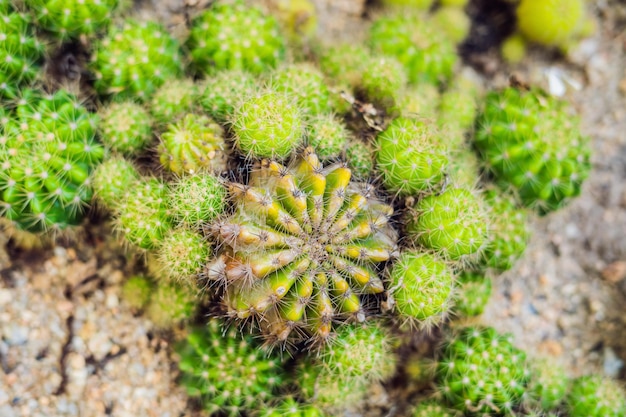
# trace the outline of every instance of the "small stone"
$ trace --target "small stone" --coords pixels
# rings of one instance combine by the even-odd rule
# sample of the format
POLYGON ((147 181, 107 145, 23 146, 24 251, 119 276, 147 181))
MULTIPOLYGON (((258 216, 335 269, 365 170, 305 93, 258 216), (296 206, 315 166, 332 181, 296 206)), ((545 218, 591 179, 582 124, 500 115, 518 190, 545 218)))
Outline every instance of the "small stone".
POLYGON ((607 266, 602 270, 601 275, 603 279, 610 283, 618 283, 626 278, 626 261, 617 261, 612 263, 607 266))
POLYGON ((10 346, 19 346, 24 344, 28 341, 29 333, 29 328, 20 326, 14 323, 12 323, 3 329, 3 336, 6 342, 10 346))

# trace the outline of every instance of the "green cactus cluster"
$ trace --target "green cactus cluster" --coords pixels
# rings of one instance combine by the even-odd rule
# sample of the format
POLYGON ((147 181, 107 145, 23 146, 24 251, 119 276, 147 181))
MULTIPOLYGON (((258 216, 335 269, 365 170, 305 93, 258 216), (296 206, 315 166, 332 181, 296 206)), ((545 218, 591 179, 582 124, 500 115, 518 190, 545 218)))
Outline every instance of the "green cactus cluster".
POLYGON ((33 11, 39 25, 59 38, 63 40, 71 38, 77 38, 82 35, 93 35, 106 27, 111 19, 112 14, 115 10, 118 4, 118 0, 66 0, 62 1, 54 0, 26 0, 26 5, 33 11))
POLYGON ((577 378, 573 382, 566 401, 566 405, 567 411, 570 417, 616 417, 626 415, 626 398, 622 386, 614 380, 597 375, 588 375, 577 378))

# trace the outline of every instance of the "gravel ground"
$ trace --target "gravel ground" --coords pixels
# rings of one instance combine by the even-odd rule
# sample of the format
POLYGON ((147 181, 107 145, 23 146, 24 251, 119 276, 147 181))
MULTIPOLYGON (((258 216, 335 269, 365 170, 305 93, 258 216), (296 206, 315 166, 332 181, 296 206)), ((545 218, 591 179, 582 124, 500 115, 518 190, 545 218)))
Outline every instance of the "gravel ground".
MULTIPOLYGON (((481 321, 514 334, 518 345, 533 354, 550 356, 565 363, 573 376, 596 371, 622 377, 621 359, 626 359, 626 315, 622 314, 626 298, 626 99, 626 7, 623 2, 597 1, 596 12, 601 19, 598 34, 580 45, 571 64, 563 64, 538 51, 532 53, 532 65, 513 69, 524 80, 546 85, 546 71, 566 76, 581 84, 581 90, 572 89, 567 95, 582 114, 583 130, 594 138, 594 169, 580 197, 564 210, 533 221, 534 234, 525 257, 512 270, 494 280, 494 295, 481 321)), ((25 253, 6 245, 7 236, 0 233, 0 416, 183 416, 192 414, 184 392, 175 385, 176 367, 170 354, 171 335, 158 332, 151 323, 119 300, 120 283, 134 266, 134 260, 123 256, 113 240, 105 238, 106 227, 98 227, 53 249, 25 253)), ((360 31, 365 0, 317 0, 321 33, 332 39, 338 36, 352 37, 360 31)), ((175 33, 184 37, 186 20, 207 0, 142 0, 140 13, 156 14, 175 33)), ((407 396, 394 387, 373 386, 366 415, 403 415, 393 405, 393 399, 407 396)), ((504 85, 511 70, 491 62, 489 84, 504 85)), ((271 8, 278 0, 262 0, 263 5, 271 8)))

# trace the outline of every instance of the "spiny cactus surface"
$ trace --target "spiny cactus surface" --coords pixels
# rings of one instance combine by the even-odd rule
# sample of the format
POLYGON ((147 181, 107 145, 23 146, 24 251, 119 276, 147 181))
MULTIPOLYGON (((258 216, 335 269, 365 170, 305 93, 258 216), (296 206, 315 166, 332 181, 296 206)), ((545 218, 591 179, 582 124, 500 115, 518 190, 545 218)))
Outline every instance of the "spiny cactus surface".
POLYGON ((626 415, 626 398, 622 386, 614 380, 597 375, 582 376, 574 380, 566 401, 567 409, 570 417, 616 417, 626 415))
POLYGON ((61 39, 76 38, 82 35, 92 35, 104 27, 109 23, 112 13, 118 4, 118 0, 26 0, 26 5, 32 9, 40 25, 61 39))
POLYGON ((152 139, 152 121, 148 112, 140 105, 130 101, 125 102, 115 102, 105 107, 99 112, 100 118, 100 122, 98 126, 102 143, 112 150, 128 156, 136 155, 146 148, 150 143, 152 139))

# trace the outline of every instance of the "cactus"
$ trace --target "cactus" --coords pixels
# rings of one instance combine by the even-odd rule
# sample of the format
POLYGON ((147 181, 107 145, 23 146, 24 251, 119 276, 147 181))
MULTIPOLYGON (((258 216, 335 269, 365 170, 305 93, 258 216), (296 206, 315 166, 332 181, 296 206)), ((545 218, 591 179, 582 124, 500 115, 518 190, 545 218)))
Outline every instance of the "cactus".
POLYGON ((395 57, 404 65, 411 83, 417 83, 424 82, 435 83, 445 82, 451 78, 457 58, 454 43, 441 34, 438 27, 419 14, 405 13, 381 18, 374 22, 369 35, 369 41, 372 48, 375 52, 395 57))
POLYGON ((445 344, 437 371, 437 382, 439 391, 446 402, 456 409, 464 412, 468 415, 504 415, 512 412, 515 407, 519 405, 526 390, 530 373, 525 363, 526 354, 513 346, 510 336, 498 334, 493 328, 466 327, 462 329, 445 344))
POLYGON ((492 290, 492 285, 491 280, 482 273, 474 271, 464 271, 458 275, 457 285, 458 283, 458 289, 455 295, 454 309, 460 316, 469 317, 477 316, 482 314, 487 303, 488 303, 492 290))
POLYGON ((563 401, 565 399, 569 385, 569 379, 566 375, 565 370, 562 366, 556 364, 554 360, 548 358, 544 358, 534 361, 531 365, 532 377, 528 389, 528 402, 531 407, 537 407, 546 412, 557 409, 563 401))
POLYGON ((425 119, 433 121, 437 120, 438 111, 440 104, 442 98, 438 89, 435 85, 429 84, 420 84, 416 86, 410 86, 403 91, 397 108, 403 117, 408 118, 421 119, 425 119))
POLYGON ((433 13, 431 19, 450 42, 454 44, 460 44, 469 35, 471 26, 471 19, 461 8, 455 7, 441 7, 433 13))
POLYGON ((184 321, 191 319, 195 313, 198 303, 198 297, 195 290, 187 286, 172 282, 167 282, 163 281, 158 284, 156 289, 151 295, 149 303, 146 310, 147 317, 159 328, 166 329, 170 328, 184 321))
POLYGON ((235 109, 235 105, 244 98, 252 96, 257 90, 255 81, 252 75, 244 71, 233 70, 229 71, 221 71, 203 81, 198 88, 200 92, 200 104, 206 113, 217 121, 223 123, 231 119, 235 109))
POLYGON ((459 139, 460 143, 456 145, 458 149, 464 140, 464 134, 470 132, 473 128, 478 110, 476 87, 467 80, 461 79, 441 95, 441 100, 438 107, 439 111, 437 121, 439 126, 442 131, 447 132, 447 136, 452 137, 453 140, 459 139))
POLYGON ((291 41, 297 46, 315 35, 318 26, 316 9, 314 1, 309 0, 279 0, 276 5, 275 13, 281 27, 291 41))
POLYGON ((453 413, 449 412, 445 406, 438 402, 433 400, 430 400, 419 403, 413 410, 411 416, 414 417, 454 417, 453 413))
POLYGON ((517 208, 513 199, 494 190, 485 193, 487 202, 490 207, 490 216, 491 222, 488 235, 488 242, 483 254, 484 263, 488 266, 502 271, 510 269, 518 258, 524 253, 530 234, 526 212, 522 209, 517 208))
POLYGON ((366 64, 371 61, 372 57, 368 49, 361 45, 352 43, 348 44, 332 45, 320 52, 320 67, 322 71, 327 77, 329 81, 339 85, 346 85, 352 88, 360 85, 363 71, 366 69, 366 64))
POLYGON ((233 129, 236 135, 236 145, 247 157, 268 158, 285 158, 295 149, 302 140, 303 126, 300 112, 288 96, 273 92, 267 93, 255 96, 245 101, 236 109, 233 124, 233 129))
POLYGON ((521 33, 530 40, 544 45, 553 46, 562 46, 577 35, 584 22, 584 0, 522 0, 518 7, 516 12, 518 25, 521 33))
POLYGON ((274 72, 271 78, 271 90, 279 92, 294 98, 297 104, 301 109, 305 115, 312 116, 321 115, 330 111, 329 91, 326 85, 322 75, 314 66, 307 64, 297 64, 284 67, 274 72))
POLYGON ((43 54, 43 46, 35 36, 28 15, 19 12, 14 9, 10 0, 0 0, 0 33, 4 35, 0 37, 0 96, 12 99, 19 95, 19 87, 23 84, 27 85, 36 78, 39 70, 39 63, 43 54))
POLYGON ((104 39, 97 46, 90 65, 96 76, 94 86, 98 94, 106 96, 113 95, 120 98, 127 98, 145 101, 166 81, 178 77, 182 72, 182 64, 179 43, 160 25, 153 22, 140 23, 129 19, 121 28, 113 28, 104 39))
POLYGON ((205 170, 216 172, 220 172, 226 169, 226 154, 222 128, 207 117, 193 114, 188 114, 176 124, 169 125, 167 131, 162 134, 159 150, 161 164, 170 171, 180 175, 187 173, 192 174, 205 170))
POLYGON ((324 417, 325 415, 317 406, 310 404, 304 404, 297 401, 291 396, 289 396, 281 400, 276 405, 265 407, 257 413, 253 415, 257 417, 324 417))
POLYGON ((120 102, 107 105, 99 112, 100 118, 100 122, 98 128, 100 137, 103 144, 112 150, 127 156, 136 156, 149 145, 152 139, 152 121, 147 111, 141 106, 132 102, 120 102))
POLYGON ((511 64, 516 64, 522 61, 526 55, 526 42, 523 36, 518 33, 514 33, 513 35, 504 40, 501 46, 501 55, 505 61, 511 64))
POLYGON ((310 121, 307 130, 308 144, 312 146, 316 151, 319 157, 323 160, 334 159, 338 158, 346 146, 349 134, 345 125, 332 114, 324 114, 316 117, 310 121))
POLYGON ((160 246, 156 252, 156 264, 151 267, 158 270, 157 277, 182 283, 192 287, 195 283, 205 264, 211 253, 211 249, 206 241, 199 233, 183 228, 179 228, 173 230, 164 237, 160 246))
POLYGON ((104 148, 95 141, 96 118, 77 102, 74 96, 61 90, 52 95, 44 96, 33 90, 25 90, 14 111, 1 119, 0 154, 0 215, 7 218, 20 228, 33 233, 50 229, 57 230, 80 223, 86 207, 92 196, 90 173, 104 157, 104 148))
POLYGON ((193 22, 187 45, 189 49, 192 62, 199 71, 208 74, 225 69, 249 71, 258 74, 275 67, 284 59, 285 51, 285 43, 279 32, 277 23, 273 17, 265 16, 258 8, 248 8, 238 1, 235 5, 221 4, 216 5, 202 13, 193 22))
POLYGON ((382 3, 385 6, 393 6, 391 7, 402 6, 413 7, 417 9, 428 10, 433 4, 435 0, 383 0, 382 3))
POLYGON ((620 417, 626 415, 626 400, 623 389, 616 381, 597 375, 589 375, 580 377, 574 380, 566 401, 566 408, 570 417, 620 417))
POLYGON ((433 125, 407 118, 398 118, 390 123, 386 130, 380 133, 376 139, 376 163, 382 177, 382 182, 389 190, 405 196, 433 190, 443 182, 445 171, 448 164, 448 159, 446 148, 442 143, 437 130, 433 125))
POLYGON ((94 192, 98 202, 102 203, 108 210, 115 212, 120 206, 128 191, 133 188, 134 184, 139 181, 140 176, 137 170, 132 163, 120 157, 113 157, 108 159, 97 167, 93 175, 92 181, 94 192))
POLYGON ((62 1, 50 0, 26 0, 26 5, 33 10, 39 24, 44 28, 62 40, 66 40, 69 38, 77 38, 81 35, 93 35, 108 25, 112 13, 117 6, 119 0, 66 0, 62 1))
POLYGON ((173 123, 184 117, 187 113, 192 113, 196 104, 195 101, 199 95, 198 88, 191 79, 181 79, 179 80, 173 80, 161 86, 154 94, 151 99, 149 107, 150 112, 155 120, 161 125, 165 125, 173 123))
POLYGON ((453 276, 446 264, 435 256, 431 254, 414 251, 404 251, 393 266, 390 276, 390 287, 389 291, 398 313, 410 322, 417 321, 423 325, 429 325, 439 322, 451 307, 453 280, 453 276))
POLYGON ((309 339, 324 341, 330 336, 333 322, 341 318, 365 319, 360 297, 383 292, 384 287, 375 265, 391 258, 395 252, 396 234, 388 223, 392 208, 376 199, 371 185, 350 183, 351 171, 340 163, 324 168, 311 148, 307 148, 290 166, 286 167, 274 161, 264 160, 259 168, 254 170, 248 186, 231 183, 229 188, 237 207, 234 215, 218 223, 213 232, 223 240, 223 250, 208 267, 208 278, 222 282, 226 287, 225 300, 230 316, 240 319, 259 316, 263 331, 270 342, 309 339))
POLYGON ((522 92, 513 88, 508 88, 502 91, 488 94, 483 112, 477 120, 476 146, 498 181, 504 186, 512 186, 516 188, 523 203, 527 206, 536 207, 542 215, 563 205, 571 198, 579 194, 582 183, 590 171, 590 157, 589 140, 581 135, 576 118, 571 115, 565 103, 535 91, 522 92))
POLYGON ((202 225, 212 221, 224 212, 226 207, 226 190, 218 178, 211 174, 205 173, 203 174, 191 175, 185 176, 177 181, 171 186, 167 201, 172 215, 179 223, 190 228, 201 229, 202 225))
POLYGON ((440 0, 440 2, 441 6, 448 7, 457 7, 462 8, 466 6, 469 2, 469 0, 440 0))
POLYGON ((124 282, 122 289, 122 298, 129 304, 131 308, 138 309, 142 309, 148 305, 153 288, 153 283, 147 277, 141 276, 133 276, 124 282))
POLYGON ((242 337, 234 328, 224 331, 220 322, 216 319, 211 319, 205 329, 194 329, 177 349, 181 359, 179 365, 182 375, 181 383, 186 389, 189 395, 200 398, 203 406, 211 415, 221 413, 230 416, 238 416, 245 410, 252 410, 273 397, 273 389, 281 383, 282 375, 279 361, 273 357, 267 357, 267 353, 258 347, 253 341, 251 336, 242 337))
POLYGON ((360 180, 365 180, 369 178, 373 172, 374 168, 374 162, 372 156, 374 153, 371 145, 354 138, 350 138, 347 143, 344 153, 344 158, 348 167, 350 168, 353 177, 360 180))
POLYGON ((483 247, 487 239, 487 220, 485 211, 481 205, 482 201, 467 188, 450 186, 440 194, 427 196, 415 206, 415 211, 407 223, 407 234, 418 243, 441 254, 445 259, 458 260, 479 252, 483 247))
POLYGON ((367 98, 377 105, 389 110, 398 104, 400 100, 407 83, 407 75, 403 66, 398 60, 393 57, 381 57, 371 58, 363 72, 360 87, 364 92, 367 98))

